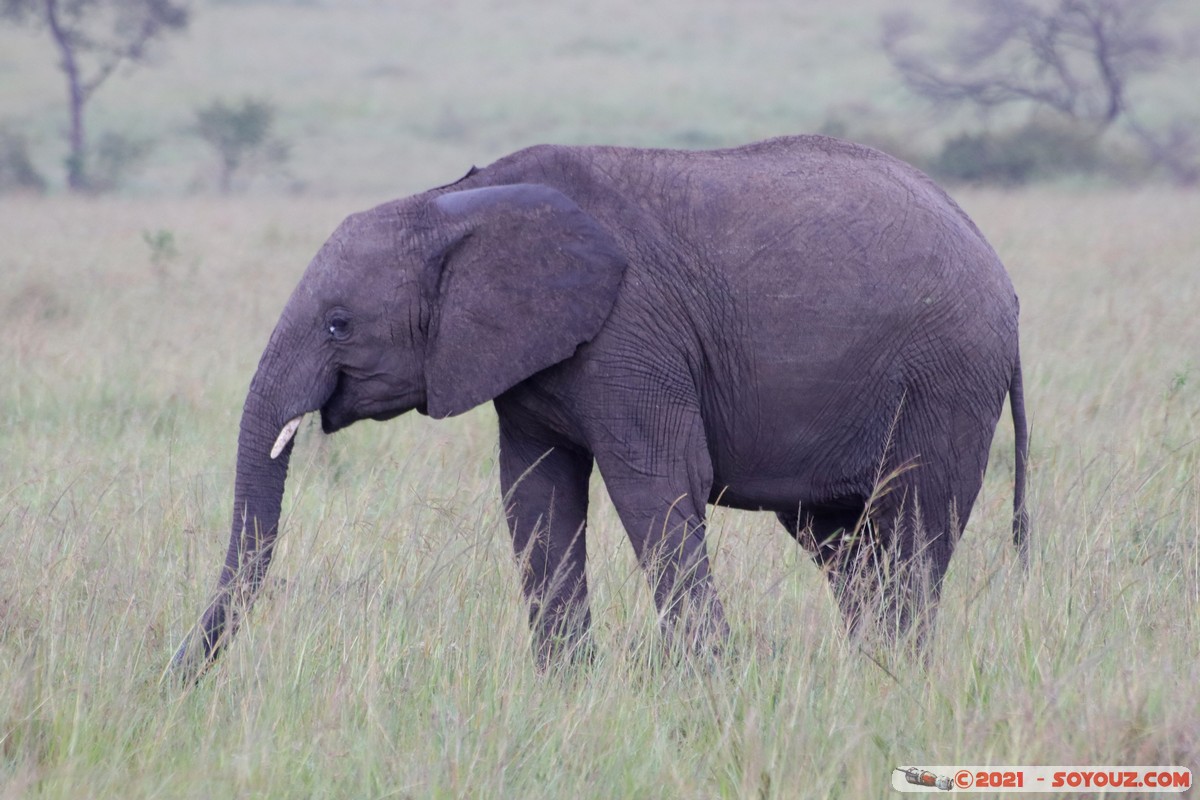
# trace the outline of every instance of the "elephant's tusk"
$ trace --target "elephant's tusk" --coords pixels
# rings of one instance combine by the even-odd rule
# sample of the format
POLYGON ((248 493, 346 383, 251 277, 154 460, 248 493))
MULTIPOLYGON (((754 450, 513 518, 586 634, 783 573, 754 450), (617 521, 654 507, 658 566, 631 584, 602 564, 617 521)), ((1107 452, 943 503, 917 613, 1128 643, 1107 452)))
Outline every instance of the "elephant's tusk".
POLYGON ((303 413, 292 419, 285 424, 281 430, 272 448, 270 455, 271 459, 277 458, 293 437, 303 418, 303 413))

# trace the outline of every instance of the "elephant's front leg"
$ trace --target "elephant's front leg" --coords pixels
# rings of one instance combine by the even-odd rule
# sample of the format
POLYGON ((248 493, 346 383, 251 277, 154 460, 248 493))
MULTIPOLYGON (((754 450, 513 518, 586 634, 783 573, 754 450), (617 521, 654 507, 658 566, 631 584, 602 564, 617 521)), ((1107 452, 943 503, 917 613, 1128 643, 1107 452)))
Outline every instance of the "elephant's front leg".
POLYGON ((631 427, 636 431, 654 431, 651 441, 638 441, 636 437, 610 443, 602 450, 597 447, 596 458, 607 488, 651 586, 659 613, 660 625, 670 645, 697 652, 719 649, 728 637, 728 629, 712 576, 705 541, 705 510, 714 477, 699 412, 673 410, 656 430, 655 424, 631 427))
POLYGON ((565 444, 551 445, 544 436, 533 436, 502 416, 500 422, 500 476, 508 522, 528 604, 535 660, 540 671, 558 659, 587 659, 590 655, 590 614, 587 595, 585 538, 589 479, 593 463, 591 455, 565 444))

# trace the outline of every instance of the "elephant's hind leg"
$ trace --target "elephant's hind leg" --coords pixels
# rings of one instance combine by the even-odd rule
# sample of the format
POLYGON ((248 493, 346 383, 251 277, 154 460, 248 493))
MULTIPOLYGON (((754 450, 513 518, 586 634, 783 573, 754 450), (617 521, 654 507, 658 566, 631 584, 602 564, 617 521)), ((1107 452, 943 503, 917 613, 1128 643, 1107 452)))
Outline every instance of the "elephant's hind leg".
POLYGON ((785 528, 810 554, 826 576, 851 635, 859 634, 864 618, 872 615, 878 602, 871 588, 878 584, 879 561, 876 544, 871 540, 872 531, 861 523, 865 506, 864 501, 856 500, 833 505, 802 506, 797 513, 778 513, 777 517, 785 528))
POLYGON ((942 581, 954 545, 946 534, 950 523, 949 515, 938 515, 919 505, 919 491, 913 486, 895 486, 867 511, 866 504, 802 507, 799 512, 776 514, 786 529, 808 551, 827 578, 851 636, 876 637, 889 643, 902 637, 915 627, 918 641, 923 640, 932 622, 942 581))
POLYGON ((869 511, 873 565, 876 579, 861 586, 862 595, 871 606, 873 628, 883 642, 906 641, 924 652, 932 635, 944 579, 975 493, 964 503, 945 487, 948 481, 944 471, 936 463, 913 469, 913 478, 886 495, 869 511))
POLYGON ((909 636, 918 648, 924 648, 931 636, 943 582, 953 554, 982 484, 991 432, 977 417, 947 402, 926 415, 926 425, 911 424, 898 432, 890 482, 876 489, 875 498, 867 513, 878 582, 862 588, 866 596, 874 595, 875 626, 886 640, 909 636))

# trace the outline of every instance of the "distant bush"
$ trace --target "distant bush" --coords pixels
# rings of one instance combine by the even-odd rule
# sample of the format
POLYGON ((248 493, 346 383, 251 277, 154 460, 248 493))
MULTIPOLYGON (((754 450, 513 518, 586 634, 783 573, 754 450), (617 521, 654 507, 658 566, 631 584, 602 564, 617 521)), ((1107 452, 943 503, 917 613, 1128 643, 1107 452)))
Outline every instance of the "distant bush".
POLYGON ((93 146, 89 165, 86 171, 86 189, 91 192, 109 192, 118 188, 141 167, 146 158, 153 149, 154 143, 148 139, 132 137, 113 132, 104 132, 93 146))
POLYGON ((0 126, 0 192, 19 190, 40 192, 46 189, 46 181, 34 165, 30 156, 28 141, 24 135, 0 126))
POLYGON ((928 165, 929 171, 936 176, 949 181, 1014 185, 1069 175, 1089 175, 1108 171, 1095 129, 1085 125, 1035 121, 1014 129, 998 132, 964 133, 948 139, 928 165))
POLYGON ((235 175, 248 166, 279 166, 286 162, 290 154, 290 145, 273 134, 276 109, 269 101, 248 97, 235 104, 217 100, 195 111, 194 132, 216 151, 219 161, 217 181, 219 190, 226 194, 232 190, 235 175))
MULTIPOLYGON (((92 147, 87 168, 78 174, 86 174, 86 182, 72 187, 95 193, 109 192, 119 188, 141 165, 154 146, 151 140, 132 137, 112 132, 103 133, 92 147)), ((31 161, 27 137, 8 129, 0 127, 0 191, 44 191, 48 183, 31 161)))
POLYGON ((156 274, 161 278, 165 278, 168 273, 168 266, 180 256, 176 243, 174 232, 169 229, 160 229, 153 230, 146 229, 142 231, 142 238, 149 249, 149 259, 156 274))

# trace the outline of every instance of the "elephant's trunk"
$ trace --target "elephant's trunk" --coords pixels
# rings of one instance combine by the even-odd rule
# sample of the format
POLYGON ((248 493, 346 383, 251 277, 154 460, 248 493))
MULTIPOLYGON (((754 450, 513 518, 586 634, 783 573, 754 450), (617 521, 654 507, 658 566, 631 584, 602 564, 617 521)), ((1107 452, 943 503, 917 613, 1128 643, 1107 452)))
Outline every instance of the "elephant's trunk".
MULTIPOLYGON (((296 375, 281 375, 273 366, 279 360, 269 356, 274 349, 269 346, 252 381, 242 414, 238 444, 235 486, 230 538, 225 562, 220 572, 215 595, 199 623, 186 638, 172 661, 171 668, 184 682, 195 680, 212 663, 235 632, 241 616, 249 607, 262 583, 271 560, 278 531, 282 500, 292 447, 291 435, 296 427, 288 422, 312 405, 302 401, 297 409, 298 394, 280 388, 295 382, 296 375), (280 434, 284 427, 292 427, 287 438, 280 434)), ((311 382, 303 394, 308 395, 312 390, 311 382)))

